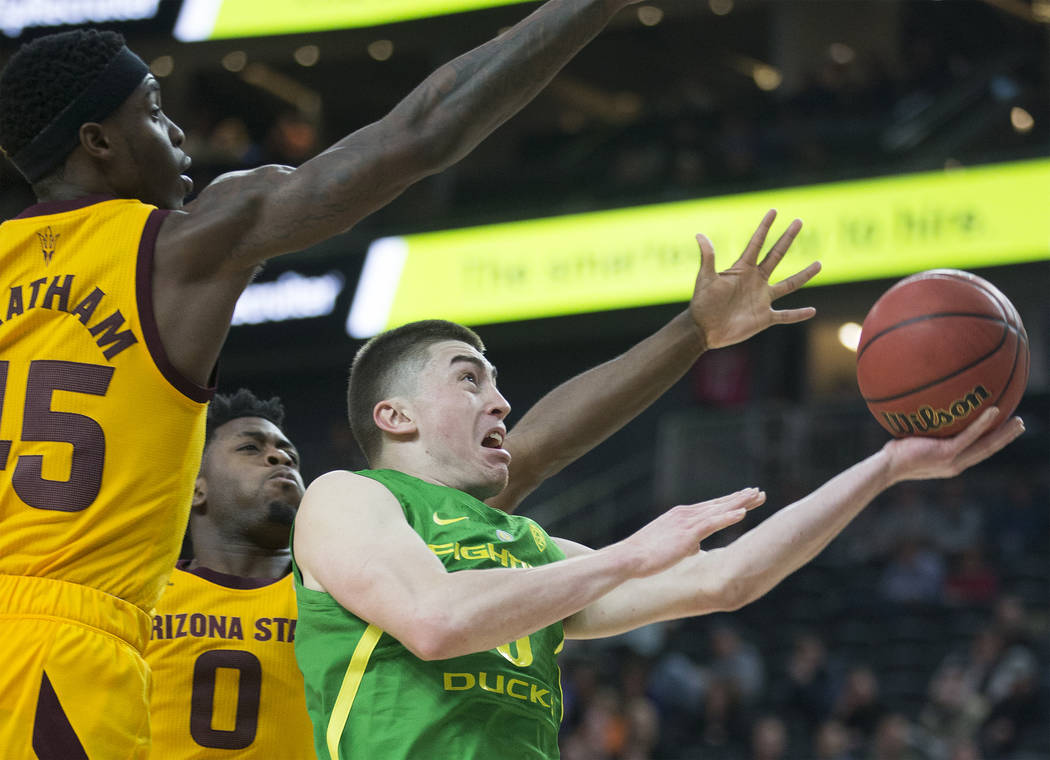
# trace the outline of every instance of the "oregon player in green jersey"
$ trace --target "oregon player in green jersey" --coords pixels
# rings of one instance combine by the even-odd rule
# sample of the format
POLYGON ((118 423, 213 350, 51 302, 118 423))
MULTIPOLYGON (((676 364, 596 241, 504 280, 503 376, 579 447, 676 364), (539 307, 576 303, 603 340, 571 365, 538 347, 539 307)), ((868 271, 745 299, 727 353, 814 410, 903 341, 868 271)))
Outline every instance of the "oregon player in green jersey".
MULTIPOLYGON (((337 746, 361 748, 362 756, 389 758, 555 757, 562 710, 560 680, 555 658, 563 643, 562 623, 555 622, 510 643, 448 659, 426 661, 413 655, 401 641, 346 611, 330 594, 302 587, 300 576, 296 575, 300 611, 295 652, 304 676, 319 756, 339 757, 337 746), (331 656, 332 651, 351 652, 350 660, 331 656), (463 731, 464 723, 475 729, 463 731)), ((391 469, 358 473, 378 482, 397 498, 408 523, 449 571, 495 567, 529 568, 564 559, 564 553, 532 520, 493 509, 462 491, 429 483, 391 469)))
MULTIPOLYGON (((520 494, 500 501, 515 463, 504 442, 509 405, 499 392, 481 340, 469 329, 447 322, 429 321, 404 326, 374 338, 359 351, 352 370, 349 395, 351 426, 374 471, 328 473, 309 486, 297 515, 292 549, 300 607, 295 650, 303 672, 319 757, 446 758, 480 757, 557 758, 557 724, 545 710, 556 708, 553 671, 558 627, 569 639, 613 635, 654 621, 737 608, 758 597, 819 552, 878 493, 900 480, 951 476, 998 451, 1024 430, 1018 417, 999 425, 993 408, 954 439, 897 439, 791 506, 781 510, 725 548, 702 553, 700 540, 737 521, 766 498, 755 487, 702 503, 675 507, 626 539, 598 551, 555 537, 492 507, 513 507, 520 494), (539 550, 534 561, 513 551, 523 542, 525 528, 539 550), (463 535, 433 531, 458 525, 463 535)), ((716 276, 707 250, 697 287, 736 288, 740 275, 759 275, 763 285, 749 292, 759 297, 761 318, 713 306, 719 298, 702 299, 721 319, 697 319, 703 346, 716 347, 743 339, 769 323, 768 263, 751 245, 732 270, 716 276)), ((531 452, 524 469, 541 468, 544 436, 576 437, 572 428, 542 424, 525 429, 519 439, 531 452)), ((583 375, 568 393, 596 411, 608 400, 608 389, 583 375)))

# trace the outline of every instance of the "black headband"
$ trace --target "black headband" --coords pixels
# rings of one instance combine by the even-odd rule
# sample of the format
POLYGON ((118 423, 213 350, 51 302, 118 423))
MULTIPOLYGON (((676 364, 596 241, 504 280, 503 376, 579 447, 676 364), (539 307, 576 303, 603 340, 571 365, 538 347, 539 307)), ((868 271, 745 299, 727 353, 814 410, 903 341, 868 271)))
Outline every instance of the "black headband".
POLYGON ((113 113, 139 85, 149 72, 149 67, 126 46, 122 46, 96 79, 59 113, 33 140, 9 159, 30 183, 37 182, 63 163, 79 141, 79 127, 86 122, 98 122, 113 113))

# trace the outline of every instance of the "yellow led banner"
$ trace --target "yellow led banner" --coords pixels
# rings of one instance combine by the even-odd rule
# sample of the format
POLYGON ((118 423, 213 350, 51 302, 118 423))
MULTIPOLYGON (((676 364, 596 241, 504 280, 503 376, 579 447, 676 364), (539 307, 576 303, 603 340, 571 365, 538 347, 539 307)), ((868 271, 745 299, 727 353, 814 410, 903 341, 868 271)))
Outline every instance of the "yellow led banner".
POLYGON ((770 238, 772 242, 795 216, 806 224, 779 272, 795 272, 816 258, 824 265, 815 285, 899 276, 934 267, 977 268, 1050 258, 1050 159, 981 167, 769 191, 383 239, 371 247, 347 324, 349 334, 359 338, 417 319, 442 318, 473 325, 675 302, 689 298, 699 260, 693 233, 704 232, 716 246, 718 269, 729 267, 743 249, 763 213, 772 206, 781 212, 770 238))
POLYGON ((190 41, 283 34, 372 26, 418 18, 429 17, 523 2, 528 0, 294 0, 184 0, 175 28, 175 37, 183 41, 190 41))

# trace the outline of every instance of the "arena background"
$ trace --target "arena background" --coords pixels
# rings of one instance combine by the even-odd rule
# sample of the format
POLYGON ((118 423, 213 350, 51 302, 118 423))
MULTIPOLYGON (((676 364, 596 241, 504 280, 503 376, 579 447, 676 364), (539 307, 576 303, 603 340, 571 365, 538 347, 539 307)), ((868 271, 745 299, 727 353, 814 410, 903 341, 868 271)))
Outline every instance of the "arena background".
MULTIPOLYGON (((366 253, 375 240, 439 230, 750 193, 754 220, 714 237, 720 267, 729 266, 764 208, 778 207, 782 225, 795 214, 786 189, 922 172, 955 176, 975 167, 1019 166, 1029 177, 1005 242, 970 268, 998 285, 1017 304, 1031 339, 1032 376, 1020 409, 1029 430, 1017 444, 952 484, 900 486, 887 493, 818 558, 763 599, 736 613, 655 627, 608 642, 567 645, 563 658, 565 759, 718 758, 1050 758, 1050 381, 1048 375, 1050 256, 1050 4, 1044 0, 663 0, 627 9, 529 106, 455 167, 420 184, 346 234, 298 255, 270 262, 231 332, 221 361, 220 391, 244 386, 285 399, 289 432, 302 452, 307 481, 330 469, 363 465, 345 424, 346 366, 361 341, 347 335, 347 319, 366 253)), ((773 328, 742 346, 706 355, 670 393, 628 428, 539 489, 522 508, 556 534, 599 545, 617 539, 667 506, 758 483, 769 492, 768 514, 880 445, 886 437, 859 401, 851 353, 836 338, 843 322, 860 322, 873 301, 899 276, 931 266, 916 252, 906 252, 892 276, 837 277, 830 271, 781 305, 814 304, 819 316, 805 325, 773 328)), ((165 111, 185 129, 197 188, 224 171, 271 162, 298 164, 343 135, 381 116, 436 66, 512 24, 536 5, 527 3, 352 28, 188 42, 174 38, 181 2, 0 2, 0 63, 24 41, 80 14, 124 33, 162 81, 165 111)), ((676 314, 682 301, 588 313, 570 297, 557 316, 478 324, 516 417, 557 382, 620 352, 676 314)), ((909 227, 952 266, 953 234, 1000 211, 1002 199, 966 190, 928 200, 909 227)), ((818 236, 834 228, 858 245, 879 232, 856 222, 870 212, 860 195, 855 214, 833 209, 804 231, 783 272, 804 266, 818 236)), ((0 220, 17 214, 33 197, 9 164, 0 166, 0 220)), ((601 238, 592 257, 575 263, 581 298, 624 262, 601 257, 601 238)), ((493 302, 514 272, 484 270, 469 298, 493 302)), ((683 240, 717 225, 700 214, 695 224, 657 232, 683 240)), ((256 3, 245 21, 264 21, 271 4, 256 3)))

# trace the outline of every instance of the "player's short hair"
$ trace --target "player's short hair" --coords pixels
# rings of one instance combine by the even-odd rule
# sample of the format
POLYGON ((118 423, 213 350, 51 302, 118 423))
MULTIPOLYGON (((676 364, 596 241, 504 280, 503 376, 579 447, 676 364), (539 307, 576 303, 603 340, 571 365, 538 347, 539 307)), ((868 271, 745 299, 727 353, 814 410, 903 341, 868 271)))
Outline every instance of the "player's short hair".
POLYGON ((126 48, 124 39, 120 33, 91 29, 76 30, 43 36, 24 45, 14 54, 0 74, 0 147, 29 181, 35 183, 60 167, 76 144, 79 123, 103 119, 123 102, 148 71, 144 63, 126 48))
POLYGON ((348 391, 348 409, 350 425, 354 436, 366 459, 371 463, 379 453, 382 443, 382 434, 372 418, 375 405, 399 390, 411 391, 409 388, 398 388, 398 384, 415 381, 429 357, 429 346, 444 341, 462 341, 483 353, 485 349, 484 343, 474 331, 462 325, 442 320, 424 320, 404 325, 375 336, 359 349, 352 363, 348 391))
POLYGON ((281 398, 274 396, 267 400, 260 399, 251 390, 241 388, 232 394, 216 394, 211 401, 207 412, 205 446, 211 442, 217 429, 223 425, 235 419, 247 417, 258 417, 269 421, 277 427, 282 428, 285 415, 285 411, 281 398))

